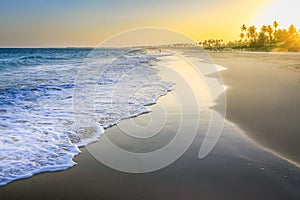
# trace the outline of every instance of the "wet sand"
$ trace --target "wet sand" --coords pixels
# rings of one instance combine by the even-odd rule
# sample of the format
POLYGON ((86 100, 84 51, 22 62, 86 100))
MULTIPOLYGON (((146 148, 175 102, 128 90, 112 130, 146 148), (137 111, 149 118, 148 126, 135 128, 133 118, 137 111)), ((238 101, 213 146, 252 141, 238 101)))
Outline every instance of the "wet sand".
MULTIPOLYGON (((197 109, 193 108, 192 97, 188 96, 186 82, 177 80, 175 74, 172 78, 172 74, 161 69, 160 73, 163 78, 167 80, 175 78, 174 91, 159 99, 156 105, 151 106, 153 112, 139 116, 135 118, 122 121, 119 125, 107 129, 105 136, 122 148, 132 152, 148 152, 161 147, 171 142, 175 137, 180 125, 184 119, 182 139, 191 136, 195 123, 199 122, 199 128, 191 145, 183 155, 173 163, 162 169, 148 173, 135 174, 121 172, 108 167, 94 158, 91 152, 101 150, 101 136, 99 141, 81 149, 82 153, 74 159, 79 165, 65 171, 39 174, 29 179, 19 180, 0 188, 0 200, 29 199, 129 199, 248 199, 300 199, 300 169, 266 151, 255 144, 245 136, 243 131, 232 123, 226 121, 218 142, 209 155, 202 159, 198 158, 199 150, 209 127, 209 121, 212 114, 218 114, 205 101, 201 103, 202 107, 197 109), (144 143, 143 139, 130 138, 125 132, 141 128, 144 136, 151 135, 153 128, 144 128, 149 122, 151 118, 156 124, 161 120, 161 116, 166 116, 164 125, 159 132, 144 143), (184 111, 176 99, 176 95, 183 95, 182 103, 186 103, 190 106, 184 111), (197 118, 200 112, 201 119, 197 118)), ((204 67, 208 64, 205 58, 199 62, 199 67, 204 67)), ((184 143, 179 143, 174 146, 174 150, 181 148, 184 143)), ((185 55, 193 56, 192 52, 185 52, 185 55)), ((174 61, 166 61, 173 65, 174 61)))
POLYGON ((227 92, 227 119, 233 122, 243 129, 247 135, 260 144, 270 149, 295 162, 300 163, 300 53, 259 53, 233 52, 223 52, 219 53, 211 52, 210 54, 216 64, 225 66, 228 70, 221 72, 224 82, 229 88, 227 92))

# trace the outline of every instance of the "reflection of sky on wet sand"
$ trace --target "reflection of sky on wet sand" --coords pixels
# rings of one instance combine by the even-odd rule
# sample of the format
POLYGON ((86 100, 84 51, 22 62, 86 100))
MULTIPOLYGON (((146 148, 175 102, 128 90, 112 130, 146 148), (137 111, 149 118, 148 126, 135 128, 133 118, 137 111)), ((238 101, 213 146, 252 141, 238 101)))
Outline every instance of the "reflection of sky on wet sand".
MULTIPOLYGON (((161 173, 165 175, 155 180, 163 180, 171 171, 179 175, 176 179, 184 176, 186 182, 192 181, 194 186, 205 184, 209 192, 215 188, 216 192, 225 194, 233 188, 236 191, 244 191, 245 196, 249 190, 255 191, 266 197, 270 196, 275 197, 289 194, 291 198, 299 196, 300 186, 297 180, 300 176, 300 172, 297 167, 264 149, 257 145, 244 135, 243 131, 231 122, 225 121, 220 137, 211 152, 203 158, 199 159, 198 155, 200 147, 205 144, 205 136, 207 140, 214 139, 214 136, 206 135, 209 128, 209 123, 213 114, 219 116, 215 119, 223 119, 221 115, 206 104, 211 97, 208 92, 200 93, 195 84, 201 85, 203 81, 195 75, 191 65, 187 64, 176 56, 172 56, 162 60, 156 68, 160 68, 160 76, 165 80, 172 81, 176 83, 172 92, 165 96, 160 98, 155 105, 150 106, 152 112, 127 120, 120 121, 120 124, 109 129, 105 133, 109 140, 119 147, 128 151, 139 153, 145 153, 161 149, 172 141, 178 133, 178 130, 181 126, 183 130, 182 143, 177 143, 173 150, 179 149, 184 145, 185 139, 192 136, 195 119, 199 119, 199 128, 192 144, 183 155, 168 167, 157 171, 158 175, 161 173), (197 98, 198 97, 207 97, 198 111, 190 98, 197 98), (130 135, 132 129, 142 134, 143 138, 138 138, 134 135, 130 135), (175 66, 176 73, 170 73, 170 67, 175 66), (182 104, 188 104, 189 108, 183 111, 182 104), (194 77, 185 82, 182 77, 194 77), (187 83, 192 83, 193 87, 187 89, 187 83), (194 91, 196 95, 191 97, 189 92, 194 91), (163 122, 163 127, 159 130, 154 128, 160 127, 163 122), (177 71, 183 76, 178 76, 177 71), (182 99, 183 95, 187 98, 182 99), (271 194, 267 191, 273 191, 271 194)), ((101 145, 101 137, 98 142, 91 144, 88 148, 95 150, 99 150, 101 145)), ((197 67, 204 67, 208 64, 204 62, 197 67)), ((203 99, 199 99, 199 106, 203 99)), ((217 123, 213 123, 212 126, 216 126, 217 123)), ((171 157, 173 152, 169 152, 171 157)), ((146 160, 144 164, 148 164, 146 160)))

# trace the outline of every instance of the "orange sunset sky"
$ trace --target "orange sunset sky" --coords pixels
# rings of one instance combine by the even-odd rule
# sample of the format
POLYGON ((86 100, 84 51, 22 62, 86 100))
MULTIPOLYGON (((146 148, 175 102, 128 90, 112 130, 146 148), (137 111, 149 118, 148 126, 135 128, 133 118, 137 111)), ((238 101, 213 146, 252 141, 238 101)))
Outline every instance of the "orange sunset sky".
POLYGON ((280 27, 287 27, 292 23, 298 27, 300 24, 300 14, 296 9, 300 7, 298 1, 288 0, 201 0, 150 0, 146 1, 140 0, 117 0, 113 1, 109 0, 88 0, 84 1, 76 0, 43 0, 39 1, 29 0, 28 1, 14 0, 8 1, 0 0, 0 47, 55 47, 78 46, 95 46, 107 38, 113 35, 130 29, 142 27, 160 27, 178 31, 191 38, 196 41, 199 41, 210 38, 222 38, 226 41, 238 38, 240 27, 243 24, 259 26, 263 24, 271 24, 276 19, 279 23, 280 27))

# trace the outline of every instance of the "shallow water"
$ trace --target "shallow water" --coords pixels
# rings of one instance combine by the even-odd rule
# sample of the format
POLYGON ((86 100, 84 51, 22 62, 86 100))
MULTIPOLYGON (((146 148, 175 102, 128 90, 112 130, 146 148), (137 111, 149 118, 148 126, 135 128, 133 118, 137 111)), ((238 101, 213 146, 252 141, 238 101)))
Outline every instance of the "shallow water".
POLYGON ((71 159, 80 152, 78 148, 96 140, 104 129, 119 122, 120 120, 141 114, 150 111, 144 106, 155 103, 158 97, 164 95, 170 90, 173 83, 162 81, 153 67, 159 57, 168 55, 160 55, 142 50, 122 49, 72 49, 0 49, 0 186, 21 178, 29 177, 36 173, 66 169, 77 164, 71 159), (93 128, 83 121, 77 122, 82 118, 89 119, 87 123, 93 122, 93 128), (90 96, 94 97, 91 103, 90 96))

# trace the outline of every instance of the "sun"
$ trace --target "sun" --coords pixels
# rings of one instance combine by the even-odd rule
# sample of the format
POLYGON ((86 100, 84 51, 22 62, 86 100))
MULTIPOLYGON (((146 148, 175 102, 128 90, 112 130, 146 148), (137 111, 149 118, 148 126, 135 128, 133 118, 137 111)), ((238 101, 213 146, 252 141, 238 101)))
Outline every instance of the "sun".
POLYGON ((275 20, 278 22, 280 27, 287 28, 292 24, 293 24, 297 27, 299 27, 300 23, 300 14, 299 9, 300 5, 300 1, 288 0, 270 0, 269 4, 267 4, 265 8, 261 10, 260 11, 257 15, 254 20, 254 24, 258 26, 260 26, 264 24, 271 24, 275 20))

